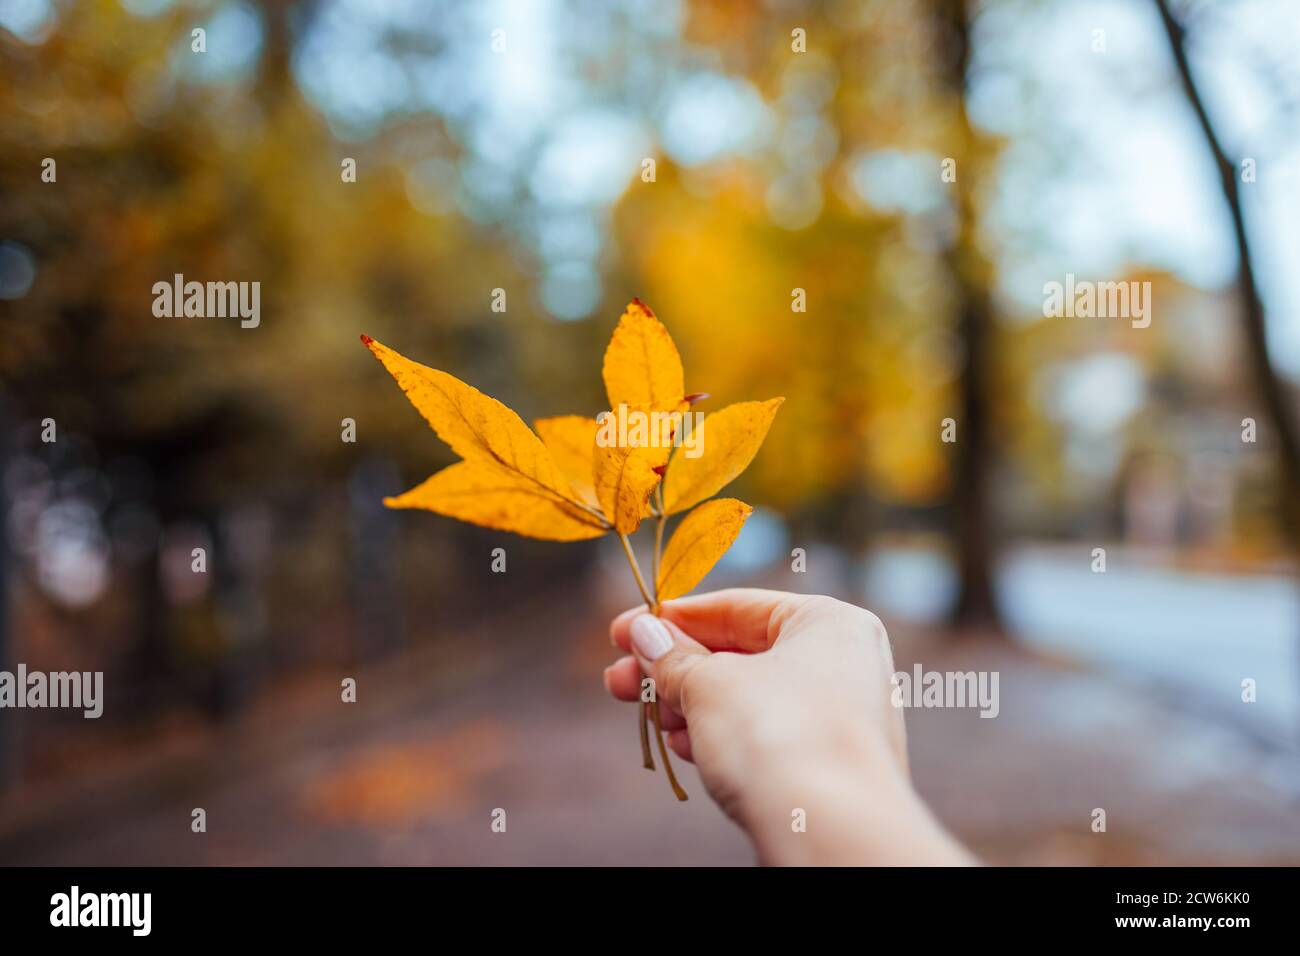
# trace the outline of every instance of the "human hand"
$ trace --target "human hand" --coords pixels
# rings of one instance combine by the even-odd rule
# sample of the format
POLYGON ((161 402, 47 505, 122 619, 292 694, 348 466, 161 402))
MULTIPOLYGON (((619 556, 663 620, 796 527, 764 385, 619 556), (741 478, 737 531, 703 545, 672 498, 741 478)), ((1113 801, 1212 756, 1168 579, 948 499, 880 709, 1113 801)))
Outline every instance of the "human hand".
POLYGON ((681 758, 695 762, 710 794, 751 836, 764 863, 965 863, 971 859, 937 824, 910 786, 902 710, 891 703, 892 656, 885 628, 871 612, 831 598, 754 589, 732 589, 665 602, 657 619, 640 606, 621 614, 611 625, 611 641, 630 654, 605 669, 606 688, 619 700, 640 701, 642 673, 653 680, 669 745, 681 758), (791 827, 796 810, 804 811, 806 831, 791 827))

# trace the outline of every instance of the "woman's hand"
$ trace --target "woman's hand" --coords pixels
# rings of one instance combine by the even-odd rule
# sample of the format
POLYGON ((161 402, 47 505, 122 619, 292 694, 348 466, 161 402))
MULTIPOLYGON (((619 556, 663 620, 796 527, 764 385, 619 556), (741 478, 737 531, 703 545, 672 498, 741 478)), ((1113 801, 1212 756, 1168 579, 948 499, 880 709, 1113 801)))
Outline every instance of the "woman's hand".
POLYGON ((612 642, 630 653, 605 670, 605 683, 612 696, 625 701, 640 701, 642 674, 652 678, 669 744, 681 758, 695 762, 710 794, 752 837, 762 862, 789 864, 936 864, 973 862, 933 818, 910 785, 902 710, 891 704, 892 657, 885 628, 871 612, 830 598, 753 589, 733 589, 666 602, 658 619, 641 607, 621 614, 611 625, 612 642))

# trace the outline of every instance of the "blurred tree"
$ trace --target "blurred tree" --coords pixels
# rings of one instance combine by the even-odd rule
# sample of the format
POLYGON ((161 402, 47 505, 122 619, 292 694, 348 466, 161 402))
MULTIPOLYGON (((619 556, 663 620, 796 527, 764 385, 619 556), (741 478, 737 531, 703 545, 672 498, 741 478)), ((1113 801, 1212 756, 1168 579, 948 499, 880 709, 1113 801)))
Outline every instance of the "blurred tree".
POLYGON ((1294 400, 1278 374, 1269 353, 1265 309, 1257 282, 1255 262, 1239 188, 1239 165, 1230 159, 1216 131, 1188 59, 1186 48, 1186 29, 1174 14, 1168 0, 1155 0, 1184 93, 1195 115, 1206 146, 1218 172, 1222 194, 1230 212, 1238 261, 1236 286, 1244 334, 1254 380, 1270 422, 1276 443, 1278 480, 1282 485, 1277 499, 1292 547, 1300 554, 1300 431, 1297 427, 1294 400))
POLYGON ((963 0, 935 0, 934 18, 936 59, 950 108, 951 157, 956 160, 956 180, 952 183, 956 224, 943 256, 957 291, 955 308, 962 355, 960 386, 961 413, 959 417, 951 498, 952 528, 955 537, 959 588, 950 619, 959 630, 996 627, 999 619, 993 584, 996 557, 990 495, 990 468, 992 453, 992 355, 993 318, 990 292, 991 268, 978 246, 976 186, 984 166, 980 141, 970 122, 965 101, 971 42, 968 4, 963 0))
MULTIPOLYGON (((12 420, 8 400, 0 388, 0 670, 11 670, 11 622, 9 610, 9 597, 11 569, 11 551, 8 521, 11 503, 7 493, 5 477, 8 473, 12 452, 12 437, 16 429, 12 420)), ((14 773, 13 746, 14 720, 0 720, 0 790, 11 782, 14 773)))
MULTIPOLYGON (((201 526, 224 552, 212 556, 213 593, 182 612, 174 608, 159 576, 161 537, 151 535, 146 553, 127 563, 114 552, 115 577, 132 598, 134 647, 123 663, 130 685, 168 691, 177 667, 204 670, 215 685, 210 700, 225 706, 272 664, 272 641, 311 646, 331 611, 349 599, 350 544, 373 562, 374 544, 346 536, 347 479, 356 463, 374 455, 400 467, 383 472, 392 487, 367 487, 376 499, 426 477, 447 455, 436 439, 410 441, 416 420, 400 396, 376 385, 381 372, 356 340, 362 330, 384 338, 539 416, 585 407, 557 387, 567 368, 590 368, 581 326, 557 329, 531 301, 521 266, 498 233, 462 217, 447 196, 435 212, 413 204, 410 164, 455 152, 437 117, 405 118, 371 137, 341 142, 293 82, 293 51, 318 4, 269 0, 255 6, 261 32, 246 61, 192 54, 188 42, 196 11, 182 4, 145 17, 111 1, 61 6, 40 43, 0 34, 0 235, 30 253, 37 274, 25 296, 0 302, 0 378, 17 422, 56 417, 61 435, 84 435, 102 465, 124 460, 142 465, 152 488, 142 506, 163 530, 180 523, 201 526), (191 280, 244 280, 261 282, 261 325, 242 330, 237 320, 153 316, 151 286, 176 274, 191 280), (277 524, 335 526, 339 539, 309 555, 294 552, 285 534, 272 535, 275 558, 268 566, 230 558, 247 538, 248 515, 271 503, 277 524), (288 576, 313 596, 311 615, 271 586, 288 576), (509 314, 489 313, 490 290, 510 289, 509 314), (344 156, 358 160, 357 182, 343 182, 339 168, 344 156), (41 182, 43 158, 57 159, 57 182, 41 182), (343 418, 357 421, 356 443, 339 440, 343 418)), ((421 586, 421 597, 449 592, 455 582, 437 577, 421 586)), ((114 486, 105 526, 117 518, 122 490, 114 486)), ((15 579, 42 593, 27 567, 15 579)), ((377 644, 393 645, 387 622, 377 644)), ((371 568, 388 583, 397 570, 371 568)))
POLYGON ((889 517, 921 524, 948 489, 949 474, 935 427, 950 406, 953 379, 945 317, 952 307, 942 265, 931 249, 939 225, 929 211, 940 194, 936 177, 918 187, 889 182, 868 200, 863 187, 874 159, 913 155, 942 139, 941 118, 915 65, 923 61, 929 39, 913 8, 879 3, 803 10, 798 18, 754 16, 754 7, 692 3, 685 35, 711 52, 721 64, 698 67, 705 76, 727 68, 725 84, 741 94, 762 93, 763 112, 751 145, 711 156, 674 159, 681 146, 668 135, 656 183, 632 183, 620 206, 615 226, 629 279, 679 334, 695 383, 723 403, 735 394, 787 394, 770 441, 780 453, 761 457, 743 479, 758 501, 780 507, 799 533, 815 531, 840 546, 850 559, 848 588, 859 586, 853 561, 865 552, 873 530, 889 517), (791 27, 798 25, 811 40, 805 53, 792 48, 791 27))

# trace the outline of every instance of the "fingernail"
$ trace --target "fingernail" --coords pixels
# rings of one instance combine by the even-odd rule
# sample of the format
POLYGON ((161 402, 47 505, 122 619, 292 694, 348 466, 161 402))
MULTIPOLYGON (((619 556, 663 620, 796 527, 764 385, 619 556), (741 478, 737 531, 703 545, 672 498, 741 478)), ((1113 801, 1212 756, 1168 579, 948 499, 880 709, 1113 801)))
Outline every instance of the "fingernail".
POLYGON ((655 661, 673 648, 673 639, 666 627, 658 618, 650 614, 644 614, 635 618, 631 624, 630 631, 632 642, 637 652, 646 660, 655 661))

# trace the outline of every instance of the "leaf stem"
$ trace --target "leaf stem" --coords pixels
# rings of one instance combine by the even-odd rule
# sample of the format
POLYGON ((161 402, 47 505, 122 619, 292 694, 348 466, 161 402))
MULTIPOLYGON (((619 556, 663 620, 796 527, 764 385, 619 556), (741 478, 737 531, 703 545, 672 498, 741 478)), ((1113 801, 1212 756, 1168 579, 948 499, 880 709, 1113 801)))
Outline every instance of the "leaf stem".
POLYGON ((656 769, 650 745, 649 737, 650 707, 657 705, 653 703, 647 702, 641 704, 636 708, 644 768, 652 771, 656 769))
POLYGON ((688 796, 677 780, 672 768, 664 741, 658 702, 647 704, 650 710, 655 728, 655 735, 663 764, 670 784, 676 797, 680 801, 686 801, 688 796))
POLYGON ((653 570, 655 593, 655 614, 659 612, 658 584, 664 531, 667 517, 665 513, 662 494, 662 481, 656 488, 656 514, 655 541, 653 555, 653 570))
MULTIPOLYGON (((648 730, 645 717, 648 713, 653 722, 655 730, 655 737, 666 774, 675 795, 680 802, 689 798, 677 780, 671 765, 664 740, 657 699, 638 708, 638 721, 641 740, 644 766, 648 769, 654 770, 655 768, 648 740, 648 730)), ((660 607, 647 588, 627 534, 619 533, 619 537, 642 596, 648 606, 657 615, 660 607)))
POLYGON ((597 519, 598 523, 607 530, 612 530, 613 526, 599 509, 581 502, 574 502, 570 501, 569 503, 579 508, 591 516, 597 519))
POLYGON ((620 532, 619 537, 641 594, 647 606, 652 609, 656 609, 656 603, 649 592, 632 549, 628 535, 620 532))

